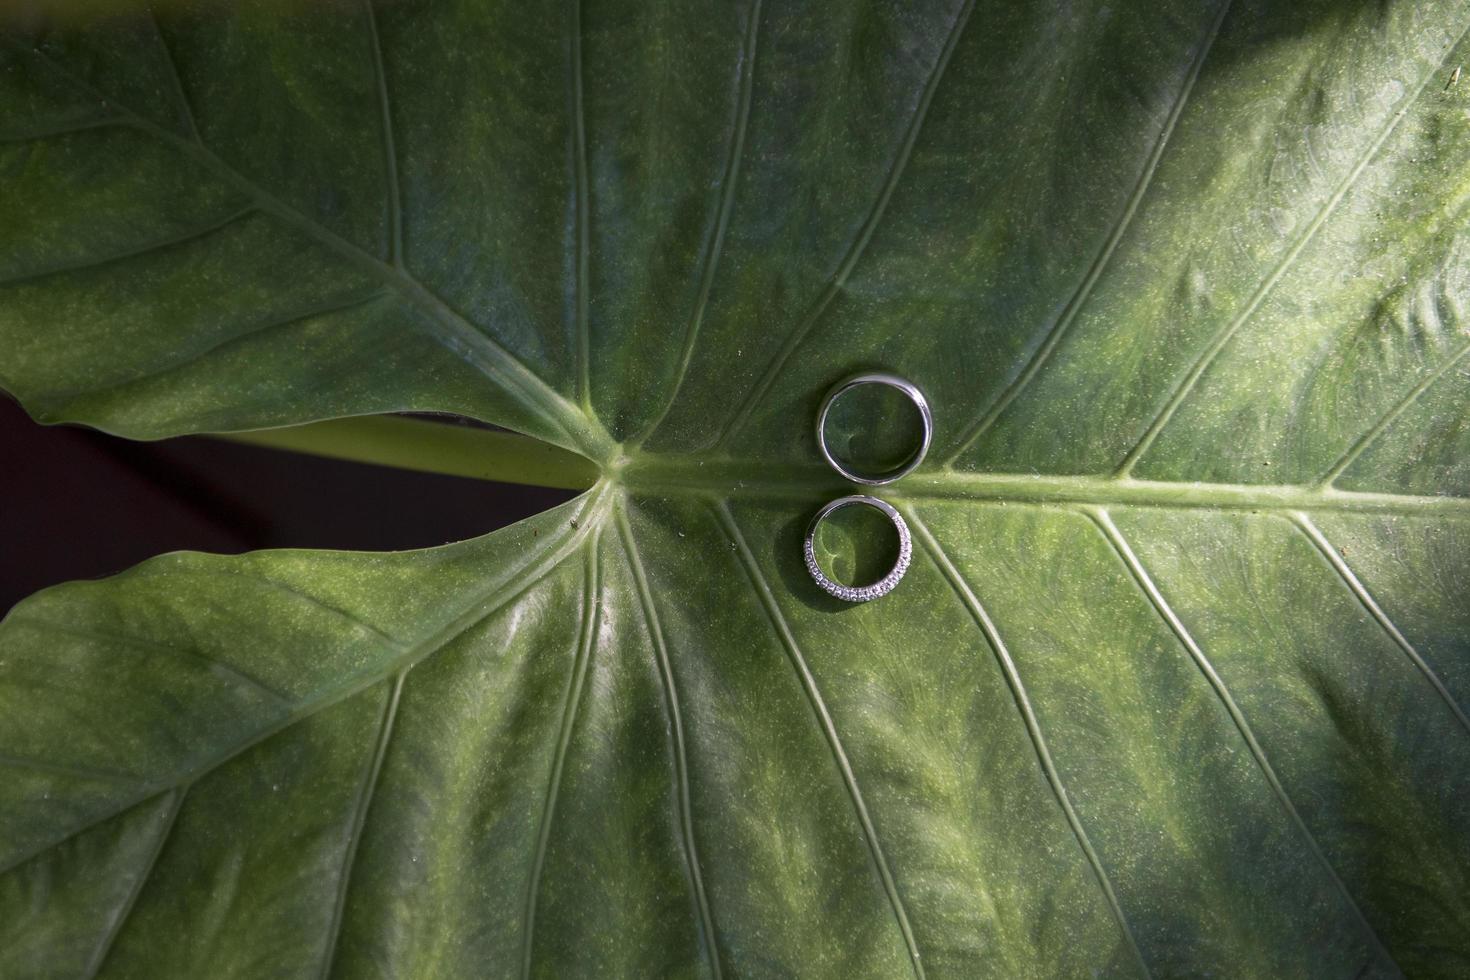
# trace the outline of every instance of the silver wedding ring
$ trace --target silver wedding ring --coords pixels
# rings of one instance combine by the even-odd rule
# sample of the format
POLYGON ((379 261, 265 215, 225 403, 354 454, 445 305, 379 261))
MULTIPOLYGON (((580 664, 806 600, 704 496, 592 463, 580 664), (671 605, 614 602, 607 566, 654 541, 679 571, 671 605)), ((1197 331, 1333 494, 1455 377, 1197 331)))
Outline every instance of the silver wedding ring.
POLYGON ((908 526, 897 510, 885 501, 866 495, 851 495, 833 500, 819 510, 809 525, 804 542, 805 563, 811 576, 818 586, 834 597, 850 602, 863 602, 878 598, 891 592, 905 574, 910 564, 912 555, 912 540, 908 526), (815 555, 815 538, 820 524, 831 514, 842 507, 864 505, 880 510, 893 524, 899 536, 899 552, 897 560, 891 570, 879 580, 869 585, 857 587, 845 586, 830 579, 820 568, 815 555))
POLYGON ((817 420, 817 439, 822 456, 844 478, 863 485, 876 486, 892 483, 908 474, 921 463, 930 446, 933 432, 933 422, 931 410, 922 392, 906 379, 884 372, 873 372, 855 375, 841 382, 830 390, 822 403, 817 420), (920 413, 923 429, 922 441, 914 453, 897 469, 875 476, 868 476, 855 473, 842 464, 828 447, 825 429, 829 411, 839 397, 854 388, 869 384, 879 384, 898 390, 911 400, 920 413))

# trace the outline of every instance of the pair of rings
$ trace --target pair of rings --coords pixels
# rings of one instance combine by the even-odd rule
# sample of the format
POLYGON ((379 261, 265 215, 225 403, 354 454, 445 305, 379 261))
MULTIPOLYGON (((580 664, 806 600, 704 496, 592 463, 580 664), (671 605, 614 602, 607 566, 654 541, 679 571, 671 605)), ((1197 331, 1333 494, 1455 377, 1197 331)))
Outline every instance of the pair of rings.
MULTIPOLYGON (((911 472, 922 462, 932 442, 933 423, 931 410, 922 392, 906 379, 883 371, 856 375, 841 382, 830 390, 824 399, 817 417, 817 441, 822 456, 834 470, 850 481, 869 486, 878 486, 892 483, 911 472), (896 468, 877 475, 858 473, 842 462, 829 448, 826 435, 826 425, 830 411, 837 400, 849 391, 865 385, 881 385, 897 390, 909 399, 917 410, 922 424, 922 439, 917 449, 896 468)), ((907 571, 912 558, 912 536, 901 514, 887 502, 865 493, 837 498, 819 509, 808 527, 804 541, 804 560, 809 573, 818 586, 833 597, 851 602, 864 602, 884 596, 894 589, 907 571), (893 524, 898 536, 899 548, 896 562, 882 578, 865 586, 848 586, 834 581, 823 572, 815 556, 815 537, 822 522, 834 512, 849 506, 867 506, 878 510, 893 524)))

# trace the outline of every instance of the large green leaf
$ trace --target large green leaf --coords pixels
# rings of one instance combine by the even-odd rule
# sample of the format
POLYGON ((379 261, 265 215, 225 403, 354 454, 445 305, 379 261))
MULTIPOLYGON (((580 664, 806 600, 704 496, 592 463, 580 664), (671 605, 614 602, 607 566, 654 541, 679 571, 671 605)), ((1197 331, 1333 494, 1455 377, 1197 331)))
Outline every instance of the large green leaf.
POLYGON ((404 554, 165 555, 111 580, 53 588, 18 606, 0 629, 0 976, 1023 976, 1456 977, 1470 972, 1470 335, 1470 117, 1465 4, 1435 0, 716 2, 409 0, 333 3, 210 5, 39 33, 10 29, 0 58, 0 378, 35 414, 145 439, 404 409, 469 414, 583 453, 603 474, 586 496, 534 520, 463 544, 404 554), (804 520, 842 486, 818 465, 810 421, 826 386, 859 367, 887 367, 919 382, 937 412, 936 453, 890 494, 914 526, 919 557, 898 591, 876 603, 838 609, 805 578, 798 552, 804 520))

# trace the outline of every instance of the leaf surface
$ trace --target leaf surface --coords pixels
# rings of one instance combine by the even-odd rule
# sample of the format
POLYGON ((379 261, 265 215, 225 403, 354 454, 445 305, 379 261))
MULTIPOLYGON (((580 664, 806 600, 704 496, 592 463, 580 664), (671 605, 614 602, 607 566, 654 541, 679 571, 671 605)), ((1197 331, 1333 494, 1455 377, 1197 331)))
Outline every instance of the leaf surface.
POLYGON ((411 553, 166 554, 112 579, 47 589, 0 622, 0 976, 1462 976, 1470 962, 1470 440, 1465 89, 1457 85, 1470 14, 1453 2, 985 3, 405 3, 177 8, 42 31, 5 28, 0 60, 0 381, 41 420, 82 422, 132 438, 241 430, 388 411, 456 411, 577 451, 601 467, 598 485, 568 505, 479 539, 411 553), (892 596, 857 607, 828 602, 806 577, 799 546, 808 515, 843 486, 819 464, 810 421, 826 388, 847 373, 876 366, 914 379, 935 406, 935 452, 890 493, 915 533, 914 567, 892 596))

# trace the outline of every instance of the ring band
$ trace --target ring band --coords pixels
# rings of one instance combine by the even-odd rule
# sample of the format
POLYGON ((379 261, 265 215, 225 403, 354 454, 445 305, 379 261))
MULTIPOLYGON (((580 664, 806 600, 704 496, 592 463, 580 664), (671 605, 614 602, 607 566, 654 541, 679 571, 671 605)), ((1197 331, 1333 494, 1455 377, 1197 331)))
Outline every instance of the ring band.
POLYGON ((926 455, 932 441, 933 423, 931 410, 922 392, 912 383, 901 377, 882 371, 855 375, 839 383, 828 392, 821 406, 817 421, 817 439, 821 454, 837 472, 850 481, 869 486, 884 485, 895 481, 906 475, 918 466, 926 455), (825 432, 825 424, 830 410, 837 398, 851 389, 866 384, 880 384, 900 391, 913 402, 920 414, 923 427, 922 442, 914 454, 898 469, 876 477, 862 476, 851 471, 841 464, 827 446, 825 432))
POLYGON ((809 525, 804 542, 805 565, 816 584, 832 596, 850 602, 864 602, 881 597, 892 591, 905 574, 911 562, 912 542, 910 531, 904 519, 894 507, 883 500, 868 495, 852 495, 833 500, 819 510, 809 525), (830 514, 841 508, 856 505, 867 505, 879 510, 892 522, 899 536, 899 555, 893 567, 883 578, 867 586, 851 587, 833 581, 822 571, 815 557, 815 538, 819 526, 830 514))

